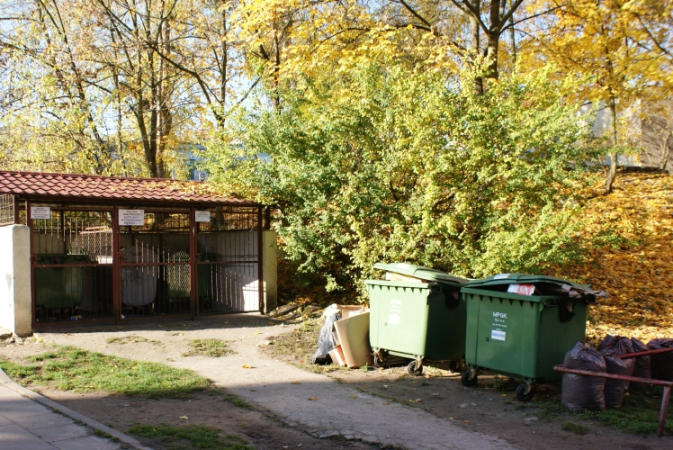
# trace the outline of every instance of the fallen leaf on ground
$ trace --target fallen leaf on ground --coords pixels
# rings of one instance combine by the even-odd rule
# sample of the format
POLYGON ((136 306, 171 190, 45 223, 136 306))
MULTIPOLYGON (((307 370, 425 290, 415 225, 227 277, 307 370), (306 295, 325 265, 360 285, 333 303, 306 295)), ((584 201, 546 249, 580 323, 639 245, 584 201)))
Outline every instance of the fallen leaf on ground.
POLYGON ((245 364, 241 366, 243 367, 241 368, 247 369, 251 369, 252 367, 251 365, 245 364))
POLYGON ((301 383, 298 381, 295 381, 292 383, 297 385, 301 383))
POLYGON ((312 401, 314 401, 318 400, 318 397, 309 397, 308 399, 312 401))
POLYGON ((186 416, 180 416, 179 419, 184 420, 188 420, 188 416, 184 415, 186 416))
POLYGON ((350 396, 352 399, 356 399, 358 397, 356 395, 352 395, 350 396))

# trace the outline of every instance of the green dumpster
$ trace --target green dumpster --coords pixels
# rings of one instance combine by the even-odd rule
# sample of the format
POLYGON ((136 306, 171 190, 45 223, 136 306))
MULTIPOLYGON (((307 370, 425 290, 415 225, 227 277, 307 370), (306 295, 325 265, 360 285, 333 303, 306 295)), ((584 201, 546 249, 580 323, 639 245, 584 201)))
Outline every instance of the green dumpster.
POLYGON ((407 368, 410 374, 421 375, 423 361, 450 361, 450 367, 455 370, 459 366, 464 354, 466 307, 460 295, 460 289, 467 280, 439 271, 409 264, 386 264, 378 263, 373 267, 387 271, 395 281, 365 280, 370 302, 370 344, 374 352, 374 362, 376 366, 384 365, 390 356, 412 359, 407 368))
MULTIPOLYGON (((214 264, 206 264, 204 265, 198 265, 197 273, 198 275, 198 292, 199 298, 204 300, 212 298, 212 275, 214 264)), ((215 262, 217 259, 217 254, 212 252, 202 252, 200 255, 200 262, 215 262)))
POLYGON ((84 255, 42 254, 36 256, 38 265, 52 265, 56 267, 40 268, 34 268, 35 284, 35 307, 52 308, 57 309, 72 308, 80 304, 83 297, 83 268, 74 266, 63 266, 70 264, 84 264, 88 262, 88 258, 84 255))
MULTIPOLYGON (((189 258, 189 253, 180 250, 166 260, 172 263, 182 263, 182 265, 168 266, 167 271, 167 278, 169 290, 169 298, 171 302, 182 301, 188 301, 191 295, 191 288, 189 258)), ((198 292, 199 298, 210 298, 212 295, 212 265, 199 265, 197 267, 198 292)), ((207 252, 201 252, 199 262, 207 262, 216 261, 217 257, 217 253, 207 252)))
POLYGON ((500 274, 481 280, 470 281, 462 290, 462 295, 467 307, 467 318, 465 360, 470 370, 462 374, 462 383, 466 386, 474 386, 477 382, 477 370, 482 369, 526 381, 515 390, 519 400, 528 401, 533 397, 533 383, 540 381, 550 382, 561 379, 561 374, 553 370, 553 365, 562 364, 565 353, 579 341, 584 341, 587 316, 587 304, 595 302, 595 295, 590 292, 590 287, 554 277, 518 274, 500 274), (580 298, 569 298, 569 289, 573 290, 580 298))

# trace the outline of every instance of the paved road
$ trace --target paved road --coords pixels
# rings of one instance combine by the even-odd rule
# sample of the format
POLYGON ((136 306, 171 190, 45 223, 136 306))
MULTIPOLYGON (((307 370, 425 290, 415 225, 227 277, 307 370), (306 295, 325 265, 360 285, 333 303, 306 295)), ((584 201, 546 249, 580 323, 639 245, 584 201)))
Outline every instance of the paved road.
POLYGON ((30 399, 20 395, 3 384, 0 384, 0 448, 7 450, 113 450, 121 448, 119 443, 92 435, 92 431, 87 427, 75 424, 73 420, 58 413, 54 412, 30 399))
POLYGON ((275 415, 288 424, 318 437, 342 436, 347 439, 360 439, 365 442, 411 449, 453 449, 506 450, 514 448, 504 440, 483 433, 467 431, 446 420, 421 410, 408 407, 366 394, 323 375, 310 373, 283 362, 277 361, 259 350, 258 345, 281 332, 290 331, 293 327, 269 327, 266 321, 251 314, 205 318, 178 325, 182 333, 167 333, 169 325, 127 326, 123 329, 103 328, 91 333, 50 333, 42 335, 46 342, 71 345, 133 359, 155 361, 175 367, 191 369, 243 399, 275 415), (230 341, 236 353, 222 358, 182 357, 182 353, 188 350, 188 340, 214 338, 230 341), (163 342, 153 350, 147 349, 154 344, 124 345, 107 345, 107 338, 132 334, 163 342))
POLYGON ((13 382, 0 369, 0 449, 5 450, 116 450, 122 448, 122 443, 126 444, 124 448, 144 449, 136 440, 109 428, 22 387, 13 382), (118 442, 93 435, 95 429, 113 435, 122 442, 118 442), (63 411, 71 417, 58 413, 54 409, 63 411), (82 424, 75 424, 76 419, 82 424))

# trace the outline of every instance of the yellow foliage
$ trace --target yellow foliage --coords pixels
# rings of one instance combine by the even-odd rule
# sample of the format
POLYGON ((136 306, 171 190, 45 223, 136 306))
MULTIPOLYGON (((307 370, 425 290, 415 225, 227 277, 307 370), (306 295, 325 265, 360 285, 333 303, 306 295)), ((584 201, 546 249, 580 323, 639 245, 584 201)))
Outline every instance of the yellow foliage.
POLYGON ((594 236, 611 226, 621 241, 609 247, 588 247, 584 250, 590 255, 588 264, 576 266, 554 273, 559 276, 591 284, 594 288, 607 291, 610 297, 590 307, 587 329, 587 340, 596 344, 608 334, 635 337, 646 343, 654 337, 673 337, 673 237, 673 175, 650 174, 626 174, 619 176, 613 192, 606 196, 599 195, 589 202, 590 223, 583 231, 586 237, 594 236))

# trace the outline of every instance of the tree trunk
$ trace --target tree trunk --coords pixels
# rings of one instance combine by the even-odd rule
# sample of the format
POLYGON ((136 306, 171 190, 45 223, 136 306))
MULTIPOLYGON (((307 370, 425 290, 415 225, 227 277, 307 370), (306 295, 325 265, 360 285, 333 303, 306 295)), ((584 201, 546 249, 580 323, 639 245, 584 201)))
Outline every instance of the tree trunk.
POLYGON ((487 45, 486 54, 490 61, 488 68, 487 78, 498 79, 498 58, 499 36, 499 32, 493 32, 487 34, 487 45))
MULTIPOLYGON (((471 15, 470 20, 472 43, 475 57, 476 56, 480 55, 481 51, 480 46, 480 25, 477 17, 471 15)), ((483 84, 483 78, 480 76, 475 77, 473 87, 475 94, 482 95, 484 91, 483 84)), ((472 5, 477 12, 481 12, 481 0, 471 0, 472 5)))
POLYGON ((611 161, 610 162, 610 166, 606 181, 605 192, 607 194, 611 192, 613 184, 616 178, 617 172, 618 155, 617 150, 617 125, 616 102, 615 98, 612 95, 609 101, 609 106, 611 117, 611 125, 612 141, 614 149, 614 152, 610 154, 611 161))
MULTIPOLYGON (((516 46, 516 39, 514 25, 514 14, 512 14, 510 18, 510 29, 511 43, 512 65, 512 72, 514 72, 516 64, 517 53, 516 46)), ((513 0, 510 0, 510 8, 511 6, 513 0)))
POLYGON ((669 142, 668 144, 670 138, 673 137, 673 132, 669 132, 665 138, 662 147, 662 157, 660 163, 660 169, 665 171, 670 155, 670 147, 669 142))
POLYGON ((502 29, 501 22, 501 17, 505 14, 501 10, 501 2, 505 4, 506 0, 491 0, 490 9, 490 30, 486 33, 487 39, 487 44, 486 55, 491 62, 489 64, 487 77, 489 78, 498 79, 498 50, 500 35, 502 29))

